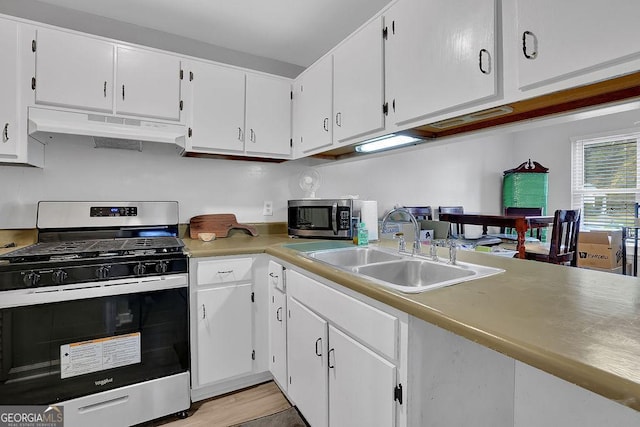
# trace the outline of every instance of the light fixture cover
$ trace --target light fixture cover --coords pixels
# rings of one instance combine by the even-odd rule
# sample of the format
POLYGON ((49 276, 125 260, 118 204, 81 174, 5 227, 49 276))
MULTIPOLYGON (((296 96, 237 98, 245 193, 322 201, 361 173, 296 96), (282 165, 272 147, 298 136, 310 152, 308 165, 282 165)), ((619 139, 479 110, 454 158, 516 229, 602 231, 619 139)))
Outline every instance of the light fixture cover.
POLYGON ((421 141, 421 139, 413 136, 405 135, 391 134, 375 138, 368 140, 361 144, 356 146, 355 149, 358 152, 366 153, 390 149, 410 144, 421 141))

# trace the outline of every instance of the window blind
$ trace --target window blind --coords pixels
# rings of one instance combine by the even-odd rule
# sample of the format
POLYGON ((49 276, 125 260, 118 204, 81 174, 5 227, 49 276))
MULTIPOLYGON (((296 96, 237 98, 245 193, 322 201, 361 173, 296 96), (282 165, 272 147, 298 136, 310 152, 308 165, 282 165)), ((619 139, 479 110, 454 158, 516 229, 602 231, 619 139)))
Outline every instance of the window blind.
POLYGON ((573 154, 572 201, 573 207, 582 209, 582 222, 585 229, 607 228, 633 225, 635 217, 635 204, 639 197, 638 179, 639 175, 638 166, 638 141, 640 134, 626 134, 594 139, 575 140, 573 154))

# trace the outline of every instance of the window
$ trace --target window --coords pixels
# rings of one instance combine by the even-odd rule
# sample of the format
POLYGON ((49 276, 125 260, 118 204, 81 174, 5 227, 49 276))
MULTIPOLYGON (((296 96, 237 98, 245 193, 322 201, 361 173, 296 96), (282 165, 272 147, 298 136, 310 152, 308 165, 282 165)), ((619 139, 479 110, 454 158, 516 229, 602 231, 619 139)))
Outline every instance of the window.
POLYGON ((584 229, 630 226, 634 224, 636 201, 640 200, 639 176, 638 145, 640 132, 588 139, 573 140, 573 156, 572 199, 573 208, 582 208, 582 221, 584 229))

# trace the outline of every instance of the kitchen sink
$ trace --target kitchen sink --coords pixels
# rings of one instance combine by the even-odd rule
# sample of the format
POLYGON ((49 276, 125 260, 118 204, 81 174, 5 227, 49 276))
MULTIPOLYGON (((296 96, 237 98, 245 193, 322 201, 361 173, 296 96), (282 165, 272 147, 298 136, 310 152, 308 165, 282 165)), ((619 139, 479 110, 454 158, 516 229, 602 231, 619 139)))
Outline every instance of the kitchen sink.
POLYGON ((386 261, 401 260, 402 256, 367 247, 353 247, 347 248, 310 252, 309 255, 313 258, 338 267, 357 267, 369 264, 373 264, 386 261))
POLYGON ((305 255, 313 259, 356 274, 387 287, 407 293, 418 293, 473 280, 505 272, 501 269, 462 262, 452 265, 443 260, 436 261, 420 256, 412 256, 386 250, 382 248, 364 247, 351 247, 307 252, 305 255))

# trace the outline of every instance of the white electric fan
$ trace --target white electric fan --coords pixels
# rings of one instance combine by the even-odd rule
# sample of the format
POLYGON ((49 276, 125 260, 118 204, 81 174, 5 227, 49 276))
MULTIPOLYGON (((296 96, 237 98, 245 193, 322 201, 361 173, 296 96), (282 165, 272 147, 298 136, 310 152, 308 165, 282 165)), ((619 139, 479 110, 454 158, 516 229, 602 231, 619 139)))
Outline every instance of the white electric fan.
POLYGON ((315 194, 320 185, 320 175, 318 171, 311 168, 307 168, 300 173, 298 183, 300 187, 304 192, 304 198, 316 198, 315 194))

